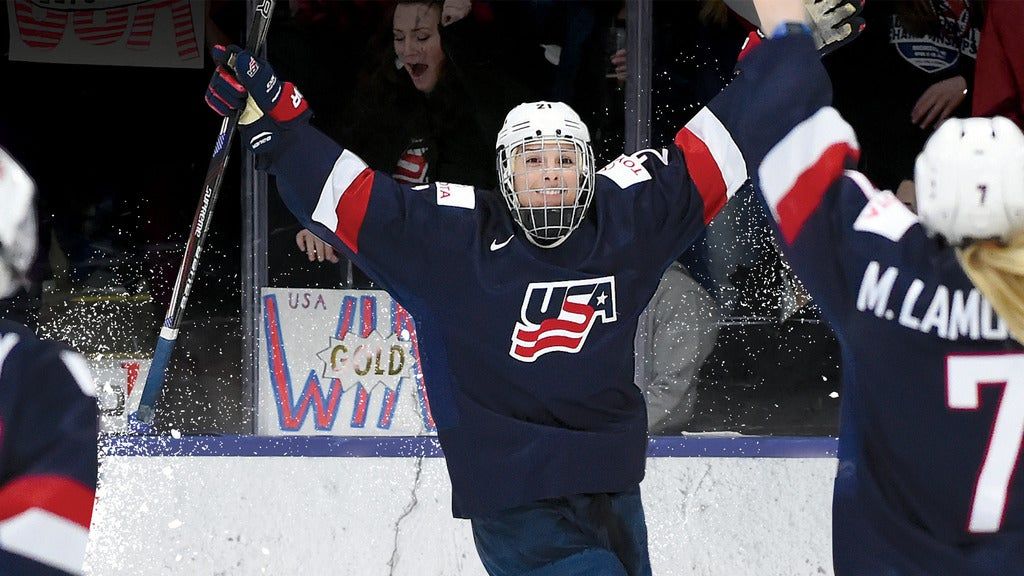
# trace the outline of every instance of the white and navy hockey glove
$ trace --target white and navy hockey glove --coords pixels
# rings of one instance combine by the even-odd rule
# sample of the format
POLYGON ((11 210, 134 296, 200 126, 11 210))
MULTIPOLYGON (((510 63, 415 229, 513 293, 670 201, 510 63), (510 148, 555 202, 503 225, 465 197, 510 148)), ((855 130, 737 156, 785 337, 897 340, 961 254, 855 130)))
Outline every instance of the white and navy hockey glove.
POLYGON ((205 101, 218 114, 225 116, 235 110, 242 110, 239 122, 243 136, 252 150, 258 153, 270 153, 277 136, 298 123, 307 122, 312 113, 305 98, 291 82, 281 81, 267 62, 236 46, 219 46, 214 46, 213 57, 218 64, 207 90, 205 101))
POLYGON ((804 0, 805 8, 810 16, 812 32, 816 46, 823 56, 847 44, 857 37, 865 25, 865 21, 860 15, 863 5, 863 0, 804 0))
MULTIPOLYGON (((804 8, 808 15, 810 29, 819 53, 825 55, 853 41, 864 30, 865 22, 861 16, 864 0, 803 0, 804 8)), ((726 5, 737 14, 758 28, 762 27, 752 0, 725 0, 726 5)), ((765 34, 773 32, 765 30, 765 34)))

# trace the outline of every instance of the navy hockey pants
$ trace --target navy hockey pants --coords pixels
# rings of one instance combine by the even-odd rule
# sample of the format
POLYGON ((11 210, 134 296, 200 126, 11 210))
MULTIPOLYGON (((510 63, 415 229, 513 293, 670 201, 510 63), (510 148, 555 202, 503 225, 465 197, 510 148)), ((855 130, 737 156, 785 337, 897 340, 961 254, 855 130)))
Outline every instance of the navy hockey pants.
POLYGON ((474 541, 483 564, 491 576, 651 576, 648 552, 647 533, 639 486, 625 492, 608 494, 588 494, 549 499, 471 519, 474 541))

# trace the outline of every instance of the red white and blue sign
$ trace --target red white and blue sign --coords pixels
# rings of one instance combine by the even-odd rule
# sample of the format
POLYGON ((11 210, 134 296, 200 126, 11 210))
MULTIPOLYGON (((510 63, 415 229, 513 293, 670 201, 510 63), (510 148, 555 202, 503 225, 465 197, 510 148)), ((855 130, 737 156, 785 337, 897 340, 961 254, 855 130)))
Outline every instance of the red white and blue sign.
POLYGON ((346 436, 408 436, 435 432, 426 396, 414 323, 408 312, 383 291, 370 291, 263 288, 262 307, 258 430, 261 435, 283 435, 326 434, 346 436))

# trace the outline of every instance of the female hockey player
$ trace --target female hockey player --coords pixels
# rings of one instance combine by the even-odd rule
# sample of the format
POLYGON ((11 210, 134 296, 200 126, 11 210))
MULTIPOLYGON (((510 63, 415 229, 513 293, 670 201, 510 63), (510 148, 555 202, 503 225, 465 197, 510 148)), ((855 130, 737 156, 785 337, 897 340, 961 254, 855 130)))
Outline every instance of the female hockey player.
POLYGON ((565 103, 535 102, 514 107, 499 132, 496 147, 500 195, 445 181, 409 187, 374 169, 308 124, 309 106, 295 87, 276 78, 268 64, 234 48, 218 54, 235 53, 237 77, 221 66, 214 75, 206 101, 222 115, 242 107, 242 137, 255 152, 260 167, 275 175, 283 199, 302 225, 346 255, 396 298, 416 319, 425 382, 452 484, 454 516, 471 519, 476 546, 486 570, 493 575, 646 575, 651 573, 639 486, 644 474, 647 422, 642 394, 633 382, 634 338, 638 319, 670 263, 690 245, 773 144, 830 101, 829 83, 805 24, 802 2, 763 1, 765 27, 775 32, 745 60, 740 77, 681 130, 672 147, 624 155, 595 173, 588 129, 565 103))
POLYGON ((838 468, 833 501, 834 562, 837 575, 1024 575, 1024 480, 1020 452, 1024 427, 1024 272, 1024 135, 1006 118, 949 119, 936 131, 916 160, 916 216, 889 192, 880 192, 861 174, 851 170, 859 153, 853 131, 831 107, 822 107, 770 149, 758 167, 759 190, 776 222, 784 252, 837 335, 842 347, 844 380, 838 468))
MULTIPOLYGON (((39 575, 82 574, 97 478, 98 409, 88 367, 83 357, 56 343, 39 340, 28 328, 0 317, 0 574, 39 575)), ((22 285, 36 252, 36 225, 33 206, 34 184, 21 167, 0 147, 0 299, 9 297, 22 285)))

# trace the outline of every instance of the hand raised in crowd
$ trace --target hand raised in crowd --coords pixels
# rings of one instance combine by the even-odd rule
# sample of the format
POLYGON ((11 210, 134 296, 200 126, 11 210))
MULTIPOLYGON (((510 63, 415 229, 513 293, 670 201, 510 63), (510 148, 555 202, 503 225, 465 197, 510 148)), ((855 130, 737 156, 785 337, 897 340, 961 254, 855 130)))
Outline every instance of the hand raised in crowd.
POLYGON ((316 261, 323 262, 325 259, 333 263, 338 263, 339 259, 336 255, 333 248, 318 238, 306 229, 302 229, 297 234, 295 238, 296 243, 300 251, 305 251, 310 262, 316 261))
POLYGON ((612 56, 610 61, 614 68, 613 76, 620 84, 626 82, 627 64, 626 49, 618 49, 612 56))
POLYGON ((934 128, 943 122, 965 99, 967 92, 967 85, 963 76, 957 76, 938 82, 928 87, 915 104, 911 112, 911 122, 923 129, 934 128))
POLYGON ((445 0, 443 5, 441 19, 441 25, 446 26, 458 21, 465 17, 471 9, 471 0, 445 0))

